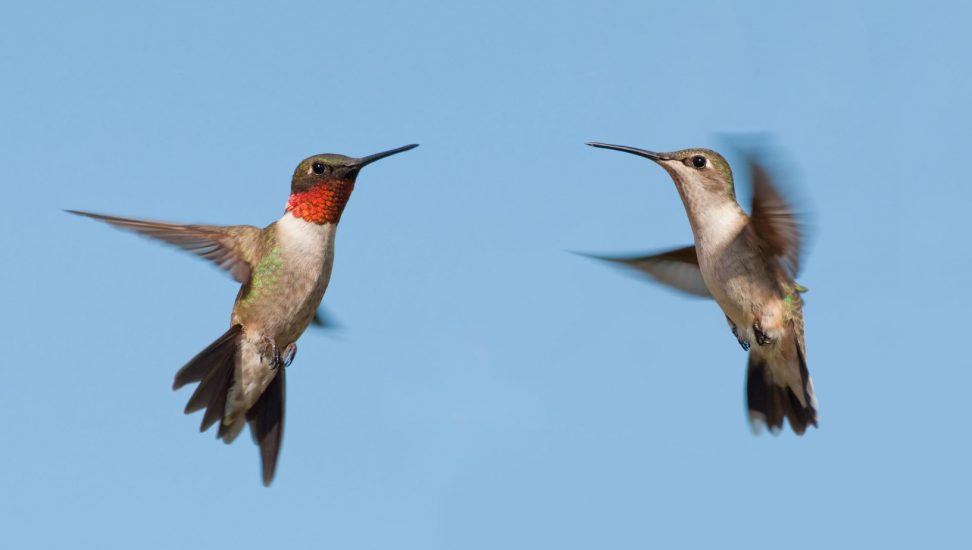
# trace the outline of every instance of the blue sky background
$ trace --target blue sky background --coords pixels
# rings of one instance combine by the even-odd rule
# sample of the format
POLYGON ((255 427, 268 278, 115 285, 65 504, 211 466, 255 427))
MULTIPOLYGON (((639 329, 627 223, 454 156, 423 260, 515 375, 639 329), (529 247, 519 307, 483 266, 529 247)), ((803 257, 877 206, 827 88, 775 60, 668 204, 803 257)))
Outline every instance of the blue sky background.
MULTIPOLYGON (((303 548, 406 549, 762 547, 967 547, 971 473, 968 336, 969 97, 970 9, 966 3, 826 2, 803 3, 491 2, 475 5, 433 1, 201 5, 168 1, 148 4, 9 2, 0 7, 0 217, 3 221, 0 412, 0 540, 5 548, 303 548), (809 361, 820 401, 820 428, 801 438, 750 434, 743 407, 744 357, 716 306, 632 278, 566 251, 625 253, 688 244, 692 235, 667 174, 646 160, 583 146, 591 139, 664 150, 707 145, 731 153, 720 133, 771 133, 777 166, 813 205, 817 227, 804 270, 809 361), (277 478, 270 490, 260 485, 257 449, 245 438, 228 447, 196 432, 200 418, 181 414, 190 390, 170 391, 174 371, 225 330, 237 284, 194 257, 60 212, 66 207, 173 221, 265 225, 281 215, 295 163, 317 152, 363 155, 414 142, 422 147, 364 170, 339 230, 335 271, 324 302, 345 328, 334 336, 306 333, 289 374, 287 427, 277 478)), ((748 197, 743 170, 736 170, 741 196, 748 197)))

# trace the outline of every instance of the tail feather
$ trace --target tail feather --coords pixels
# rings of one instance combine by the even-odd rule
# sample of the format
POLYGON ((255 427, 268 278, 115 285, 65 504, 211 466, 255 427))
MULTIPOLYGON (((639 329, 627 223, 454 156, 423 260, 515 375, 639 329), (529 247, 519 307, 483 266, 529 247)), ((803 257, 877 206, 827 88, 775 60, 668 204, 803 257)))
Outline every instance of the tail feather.
POLYGON ((285 382, 285 368, 280 367, 269 384, 253 406, 243 416, 242 411, 232 413, 232 417, 226 417, 227 400, 235 379, 237 356, 243 333, 242 325, 234 325, 224 334, 192 359, 176 373, 174 384, 174 390, 187 384, 199 382, 184 411, 188 414, 206 408, 199 431, 205 431, 218 422, 217 437, 228 443, 232 442, 239 434, 248 422, 254 439, 260 450, 262 465, 262 477, 264 485, 270 485, 274 476, 283 434, 285 382))
POLYGON ((214 424, 222 420, 225 412, 227 394, 234 378, 236 350, 242 329, 241 325, 234 325, 228 331, 193 358, 176 373, 173 388, 177 389, 189 383, 200 382, 184 409, 187 414, 206 408, 199 431, 206 431, 214 424))
POLYGON ((242 325, 233 325, 230 329, 193 358, 177 372, 174 380, 173 389, 176 390, 187 384, 200 381, 210 372, 212 364, 211 358, 213 354, 223 349, 228 343, 235 342, 236 337, 242 332, 242 325))
POLYGON ((227 423, 224 416, 224 422, 221 422, 218 427, 217 438, 222 440, 225 444, 231 444, 238 436, 242 431, 246 424, 245 420, 242 416, 238 416, 233 422, 227 423))
POLYGON ((192 400, 198 395, 205 404, 206 408, 200 427, 200 431, 205 431, 224 417, 228 392, 233 380, 234 369, 231 364, 230 368, 213 369, 213 376, 208 377, 201 382, 187 404, 187 413, 192 400))
POLYGON ((795 353, 780 353, 771 363, 755 349, 750 352, 747 379, 747 397, 750 420, 754 426, 763 422, 772 432, 781 431, 785 417, 796 434, 802 435, 810 425, 817 427, 817 405, 812 384, 803 354, 798 345, 794 345, 795 353))
POLYGON ((246 414, 246 418, 249 423, 254 441, 260 448, 263 482, 265 486, 269 486, 274 476, 282 439, 284 419, 285 381, 285 367, 278 367, 277 373, 253 407, 246 414))

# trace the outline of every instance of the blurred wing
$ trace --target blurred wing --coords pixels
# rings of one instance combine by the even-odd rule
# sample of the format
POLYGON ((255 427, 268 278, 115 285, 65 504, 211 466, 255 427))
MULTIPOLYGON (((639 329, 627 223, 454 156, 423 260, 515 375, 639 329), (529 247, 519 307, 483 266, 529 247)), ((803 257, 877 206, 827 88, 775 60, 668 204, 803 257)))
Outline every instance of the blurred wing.
POLYGON ((341 325, 334 320, 333 316, 328 313, 322 306, 316 312, 310 324, 316 327, 327 330, 332 330, 340 327, 341 325))
POLYGON ((763 243, 769 253, 779 258, 792 277, 799 273, 802 242, 804 238, 803 224, 799 216, 773 183, 766 169, 758 163, 751 160, 750 165, 753 178, 753 198, 750 222, 755 234, 763 243))
POLYGON ((695 245, 651 255, 636 257, 614 258, 594 256, 590 257, 623 265, 637 270, 647 275, 658 282, 689 294, 702 297, 711 298, 711 295, 704 281, 699 266, 695 245))
POLYGON ((109 216, 80 211, 68 210, 70 213, 103 221, 121 229, 133 231, 175 245, 209 260, 230 273, 239 283, 246 283, 250 277, 251 267, 255 260, 254 254, 258 247, 261 231, 257 227, 246 226, 181 225, 109 216))

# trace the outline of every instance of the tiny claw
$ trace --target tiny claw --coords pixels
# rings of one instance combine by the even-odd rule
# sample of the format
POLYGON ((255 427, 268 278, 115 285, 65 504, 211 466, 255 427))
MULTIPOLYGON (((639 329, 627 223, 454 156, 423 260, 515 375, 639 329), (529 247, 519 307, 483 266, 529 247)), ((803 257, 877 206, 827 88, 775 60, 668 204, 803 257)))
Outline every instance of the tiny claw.
POLYGON ((282 359, 282 364, 285 368, 291 365, 295 357, 297 348, 295 343, 291 343, 285 348, 282 359))
POLYGON ((756 338, 757 342, 760 346, 764 346, 770 344, 772 344, 774 340, 762 331, 760 324, 757 322, 753 324, 754 334, 756 338))
MULTIPOLYGON (((274 368, 275 368, 281 364, 281 357, 278 348, 274 339, 268 336, 264 336, 263 340, 267 345, 270 352, 270 356, 271 362, 274 368)), ((262 356, 266 357, 266 353, 262 356)))
POLYGON ((735 323, 727 316, 725 316, 730 326, 732 334, 736 338, 738 343, 740 344, 744 351, 749 351, 751 345, 749 341, 740 337, 738 333, 737 327, 735 323))

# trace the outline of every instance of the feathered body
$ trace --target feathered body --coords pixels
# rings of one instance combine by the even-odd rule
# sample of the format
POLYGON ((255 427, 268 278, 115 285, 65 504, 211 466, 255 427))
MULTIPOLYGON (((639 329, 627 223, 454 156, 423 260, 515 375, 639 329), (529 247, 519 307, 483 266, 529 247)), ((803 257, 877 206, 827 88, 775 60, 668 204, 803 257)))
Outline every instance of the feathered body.
POLYGON ((311 323, 326 291, 333 265, 336 223, 319 224, 300 219, 288 212, 279 220, 262 231, 261 246, 254 252, 255 268, 250 281, 241 288, 233 308, 230 325, 240 325, 243 329, 235 363, 234 384, 230 387, 223 423, 226 428, 221 437, 230 443, 245 424, 245 412, 253 407, 273 379, 277 370, 269 340, 280 350, 285 350, 295 343, 311 323))
POLYGON ((816 398, 807 368, 801 293, 804 289, 793 280, 799 266, 801 240, 799 223, 790 207, 770 182, 767 172, 759 164, 753 163, 754 199, 752 215, 747 215, 737 203, 731 170, 722 155, 708 149, 692 149, 667 153, 656 153, 622 146, 591 144, 595 146, 631 152, 655 161, 671 175, 684 205, 694 238, 693 246, 657 254, 615 260, 639 269, 659 281, 691 294, 713 298, 723 311, 736 338, 749 353, 747 392, 751 420, 779 430, 785 416, 796 433, 802 434, 808 425, 816 426, 816 398))
POLYGON ((174 388, 199 383, 184 409, 186 414, 205 409, 201 425, 202 432, 218 423, 217 435, 227 443, 232 442, 248 422, 261 453, 264 484, 269 485, 274 475, 283 432, 286 369, 296 353, 296 341, 317 317, 316 313, 329 283, 333 262, 336 229, 361 168, 374 161, 416 147, 411 145, 362 158, 325 154, 307 158, 295 168, 284 216, 263 229, 251 226, 183 225, 115 217, 76 211, 70 211, 173 244, 200 255, 229 272, 241 285, 231 316, 230 329, 176 372, 174 388))

